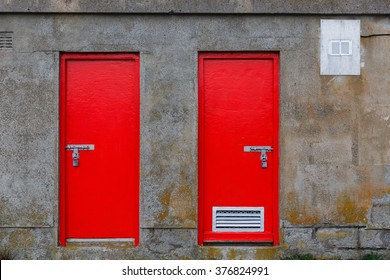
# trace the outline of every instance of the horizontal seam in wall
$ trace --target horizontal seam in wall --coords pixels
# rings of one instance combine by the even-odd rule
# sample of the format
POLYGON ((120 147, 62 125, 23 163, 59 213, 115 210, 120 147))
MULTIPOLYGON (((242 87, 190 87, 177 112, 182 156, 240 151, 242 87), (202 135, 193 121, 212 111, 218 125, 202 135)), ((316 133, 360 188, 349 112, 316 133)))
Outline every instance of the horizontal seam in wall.
POLYGON ((322 229, 327 228, 344 229, 354 229, 367 228, 367 226, 363 225, 324 225, 315 225, 311 226, 285 226, 280 228, 283 229, 322 229))
POLYGON ((52 229, 56 227, 53 226, 0 226, 0 229, 52 229))
POLYGON ((361 35, 362 38, 379 37, 383 37, 390 36, 390 33, 383 33, 381 34, 377 34, 365 35, 361 35))

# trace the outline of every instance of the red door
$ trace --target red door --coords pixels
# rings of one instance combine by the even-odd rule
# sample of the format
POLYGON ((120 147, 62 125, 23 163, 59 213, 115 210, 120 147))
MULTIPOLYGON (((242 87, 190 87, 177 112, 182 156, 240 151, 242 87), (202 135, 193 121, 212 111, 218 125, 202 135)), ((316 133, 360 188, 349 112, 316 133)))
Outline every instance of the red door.
POLYGON ((278 53, 199 53, 199 243, 216 242, 262 242, 278 244, 278 53))
POLYGON ((61 58, 60 121, 60 242, 64 247, 69 239, 84 240, 133 240, 137 245, 139 234, 139 56, 134 54, 63 54, 61 58))

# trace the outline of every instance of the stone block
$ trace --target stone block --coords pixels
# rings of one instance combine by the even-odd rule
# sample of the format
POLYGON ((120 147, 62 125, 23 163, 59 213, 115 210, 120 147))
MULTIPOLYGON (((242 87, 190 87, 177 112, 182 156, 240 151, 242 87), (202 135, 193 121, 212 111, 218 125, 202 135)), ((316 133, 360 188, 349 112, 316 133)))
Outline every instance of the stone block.
POLYGON ((379 230, 361 229, 359 233, 360 245, 361 248, 374 249, 390 249, 390 230, 379 230))
POLYGON ((0 247, 8 249, 14 259, 25 259, 29 260, 36 259, 51 259, 55 256, 53 254, 56 241, 55 234, 52 228, 5 228, 0 228, 0 247))
POLYGON ((313 238, 314 229, 312 228, 285 228, 284 231, 284 244, 288 245, 289 249, 306 249, 318 247, 318 243, 315 238, 313 238))
POLYGON ((198 249, 198 258, 206 260, 216 260, 220 259, 229 260, 271 260, 278 259, 282 248, 277 246, 271 246, 267 247, 263 246, 226 246, 199 246, 198 249))
POLYGON ((112 244, 104 243, 91 243, 85 244, 81 243, 75 244, 70 244, 65 247, 57 247, 55 251, 55 259, 72 260, 113 260, 136 259, 144 259, 141 252, 136 248, 138 247, 133 247, 130 243, 126 244, 121 244, 116 242, 112 244))
POLYGON ((374 205, 371 210, 370 215, 370 222, 371 226, 376 227, 374 228, 390 229, 390 205, 374 205))
POLYGON ((321 244, 326 248, 358 248, 358 229, 354 228, 320 228, 316 231, 315 235, 320 244, 321 244))
POLYGON ((149 259, 182 259, 193 258, 196 256, 197 230, 191 229, 142 229, 141 234, 141 239, 139 248, 136 249, 140 251, 141 255, 149 259))
POLYGON ((358 250, 354 249, 330 249, 332 250, 328 250, 321 252, 317 252, 316 257, 317 259, 332 260, 352 260, 359 259, 361 258, 360 253, 358 250))

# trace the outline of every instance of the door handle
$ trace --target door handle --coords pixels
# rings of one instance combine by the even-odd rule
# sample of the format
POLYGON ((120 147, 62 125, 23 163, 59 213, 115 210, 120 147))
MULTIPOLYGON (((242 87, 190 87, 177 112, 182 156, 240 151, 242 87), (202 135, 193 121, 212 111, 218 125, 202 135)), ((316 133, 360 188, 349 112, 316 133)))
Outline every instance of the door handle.
POLYGON ((95 149, 95 145, 93 144, 70 144, 66 146, 66 150, 72 150, 72 163, 73 167, 78 167, 79 165, 79 157, 80 157, 79 153, 80 149, 82 151, 91 151, 95 149))
POLYGON ((267 168, 267 152, 269 152, 273 151, 273 148, 270 146, 244 146, 244 152, 260 152, 260 157, 262 168, 267 168))

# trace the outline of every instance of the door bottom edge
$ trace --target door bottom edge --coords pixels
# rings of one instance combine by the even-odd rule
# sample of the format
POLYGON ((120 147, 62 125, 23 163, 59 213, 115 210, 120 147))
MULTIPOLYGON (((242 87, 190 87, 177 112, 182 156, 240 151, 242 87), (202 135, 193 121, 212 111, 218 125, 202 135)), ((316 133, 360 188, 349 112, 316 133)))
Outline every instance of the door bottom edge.
POLYGON ((129 242, 133 243, 135 242, 135 238, 68 238, 66 239, 67 243, 102 243, 125 242, 129 242))

